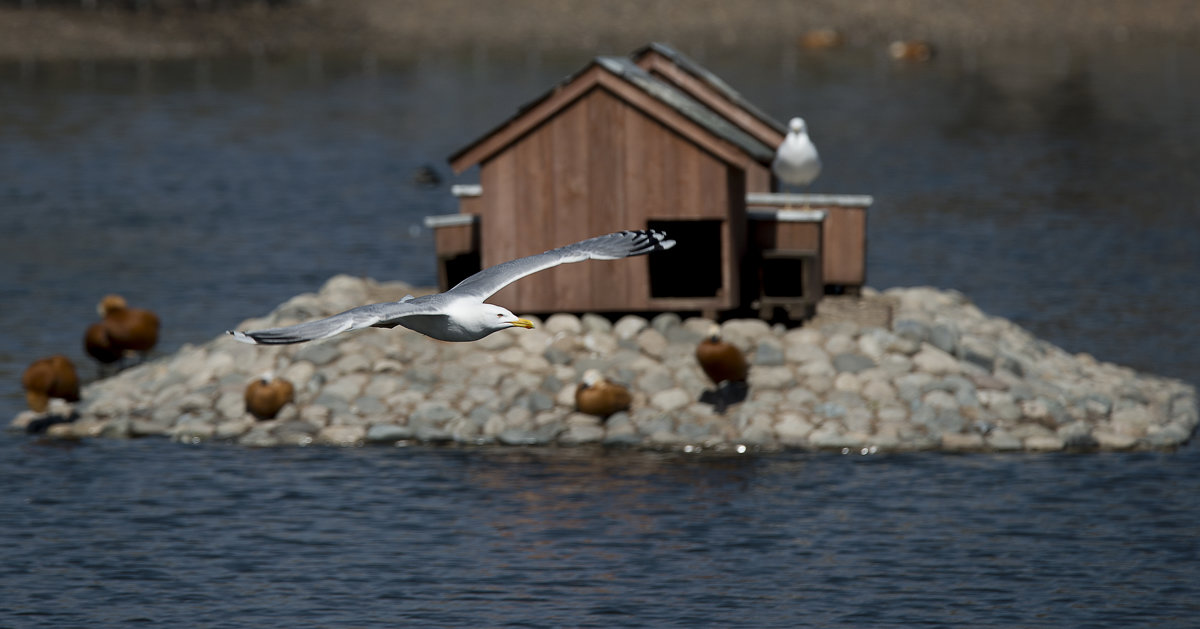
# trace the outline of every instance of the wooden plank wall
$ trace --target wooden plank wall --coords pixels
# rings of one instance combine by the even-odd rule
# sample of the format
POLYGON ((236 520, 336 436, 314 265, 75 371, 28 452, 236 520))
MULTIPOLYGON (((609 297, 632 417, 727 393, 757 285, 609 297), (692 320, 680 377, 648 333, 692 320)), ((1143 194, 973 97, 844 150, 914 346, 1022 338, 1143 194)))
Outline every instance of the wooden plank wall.
MULTIPOLYGON (((725 219, 724 254, 735 248, 729 233, 731 167, 602 88, 593 90, 481 166, 481 183, 484 191, 481 226, 482 262, 485 267, 619 229, 645 228, 648 220, 725 219)), ((652 310, 645 257, 616 261, 595 261, 561 266, 525 278, 496 294, 494 301, 518 312, 652 310)), ((726 259, 726 285, 736 286, 735 272, 726 259)), ((737 199, 740 203, 745 189, 739 186, 737 199)))
POLYGON ((823 228, 823 247, 822 262, 823 280, 826 285, 865 286, 866 258, 866 207, 829 206, 820 208, 828 212, 823 228))

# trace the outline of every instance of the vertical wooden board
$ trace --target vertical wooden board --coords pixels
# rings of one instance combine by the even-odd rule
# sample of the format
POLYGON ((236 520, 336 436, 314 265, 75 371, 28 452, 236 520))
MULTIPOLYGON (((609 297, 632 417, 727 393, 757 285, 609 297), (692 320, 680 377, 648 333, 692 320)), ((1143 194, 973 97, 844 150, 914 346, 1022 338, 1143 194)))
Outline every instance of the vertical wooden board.
MULTIPOLYGON (((662 145, 663 128, 639 110, 626 105, 622 111, 623 151, 625 155, 623 170, 624 222, 630 229, 644 229, 652 218, 662 217, 668 202, 665 197, 664 166, 664 155, 662 145)), ((619 286, 613 287, 613 294, 618 297, 628 310, 648 310, 649 291, 649 274, 647 260, 634 258, 624 269, 624 282, 619 286)))
POLYGON ((740 202, 744 203, 744 194, 740 195, 740 199, 736 201, 730 198, 730 171, 733 167, 718 160, 713 156, 697 149, 699 164, 699 172, 698 176, 702 185, 698 203, 694 211, 697 218, 724 220, 730 218, 730 213, 734 210, 733 203, 740 202))
POLYGON ((746 168, 745 176, 746 178, 746 191, 749 193, 761 193, 770 192, 771 173, 768 167, 755 163, 753 163, 746 168))
POLYGON ((827 216, 824 227, 824 241, 822 261, 824 283, 860 286, 865 283, 866 227, 866 212, 864 208, 846 207, 827 207, 827 216))
MULTIPOLYGON (((588 174, 588 215, 585 222, 588 237, 630 228, 626 221, 624 183, 625 157, 623 134, 625 104, 607 91, 598 89, 588 104, 588 136, 591 143, 588 174)), ((605 269, 605 265, 592 262, 581 266, 578 276, 582 287, 580 310, 605 310, 619 307, 624 295, 613 289, 624 285, 628 265, 621 265, 614 269, 605 269)))
POLYGON ((481 263, 485 268, 512 258, 515 251, 516 231, 515 210, 516 206, 515 191, 512 185, 515 173, 515 162, 510 154, 504 153, 482 165, 480 174, 481 184, 488 192, 483 198, 480 232, 481 238, 481 263))
MULTIPOLYGON (((529 225, 531 245, 536 253, 571 243, 586 237, 586 229, 576 228, 585 208, 587 189, 586 171, 587 167, 588 139, 586 135, 586 96, 545 122, 535 133, 540 136, 543 143, 536 167, 542 170, 548 180, 543 199, 547 211, 536 223, 529 225)), ((560 270, 574 265, 538 272, 520 281, 520 306, 524 312, 545 312, 564 308, 575 297, 563 293, 560 289, 572 290, 569 285, 564 285, 560 270)))
MULTIPOLYGON (((539 252, 531 249, 529 226, 542 223, 528 201, 529 189, 526 178, 521 175, 528 167, 529 136, 499 155, 493 161, 494 167, 481 172, 481 184, 487 192, 483 197, 489 213, 482 221, 481 232, 484 268, 516 258, 539 252), (491 193, 492 188, 499 189, 496 194, 491 193)), ((518 306, 521 299, 521 286, 519 282, 500 290, 492 299, 495 304, 518 306)))
MULTIPOLYGON (((554 184, 551 162, 553 155, 553 143, 552 130, 544 126, 529 135, 519 148, 521 165, 519 185, 522 191, 519 197, 525 205, 527 218, 522 225, 521 255, 533 255, 560 245, 556 240, 553 229, 557 212, 554 202, 554 184)), ((530 312, 529 306, 553 290, 547 278, 535 274, 517 282, 518 300, 523 311, 530 312)))

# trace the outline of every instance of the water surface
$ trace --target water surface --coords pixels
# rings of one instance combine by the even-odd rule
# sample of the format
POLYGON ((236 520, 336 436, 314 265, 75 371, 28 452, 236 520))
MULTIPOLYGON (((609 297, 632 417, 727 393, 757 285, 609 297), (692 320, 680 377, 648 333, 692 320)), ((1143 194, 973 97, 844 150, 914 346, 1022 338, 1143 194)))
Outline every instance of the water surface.
MULTIPOLYGON (((157 440, 53 444, 8 434, 0 437, 0 626, 394 626, 697 626, 1185 626, 1197 616, 1199 513, 1196 450, 1142 454, 867 457, 805 454, 723 457, 583 450, 387 448, 255 450, 223 445, 181 446, 157 440)), ((115 291, 163 316, 162 353, 207 340, 340 272, 430 286, 435 277, 431 235, 421 226, 423 216, 457 211, 448 184, 444 159, 587 60, 548 52, 509 54, 480 49, 457 55, 401 60, 310 55, 189 61, 0 65, 0 381, 0 419, 22 409, 18 377, 30 360, 66 352, 92 377, 79 342, 100 296, 115 291), (430 163, 447 179, 437 188, 412 183, 413 171, 430 163)), ((1008 317, 1066 349, 1200 384, 1196 317, 1200 128, 1194 47, 983 50, 918 66, 893 64, 873 49, 812 56, 789 50, 687 51, 779 119, 804 114, 826 164, 815 191, 870 194, 868 281, 875 287, 928 284, 961 290, 991 314, 1008 317)))

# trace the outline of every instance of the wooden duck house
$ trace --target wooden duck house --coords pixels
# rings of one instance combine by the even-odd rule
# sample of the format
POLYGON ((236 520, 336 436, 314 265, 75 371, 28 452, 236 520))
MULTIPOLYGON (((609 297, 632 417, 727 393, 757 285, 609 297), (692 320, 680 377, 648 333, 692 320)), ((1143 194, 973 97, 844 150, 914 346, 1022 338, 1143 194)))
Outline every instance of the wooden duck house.
MULTIPOLYGON (((478 166, 479 185, 454 186, 460 213, 426 219, 435 234, 440 289, 446 289, 481 268, 612 231, 642 228, 662 229, 679 243, 671 250, 635 259, 560 266, 525 278, 503 289, 494 299, 516 313, 699 311, 711 316, 735 310, 809 307, 828 289, 822 266, 828 234, 822 229, 833 208, 811 203, 803 214, 791 213, 777 197, 770 167, 777 146, 785 135, 783 126, 754 107, 714 75, 667 46, 654 43, 628 57, 600 57, 449 158, 456 174, 478 166)), ((865 258, 865 213, 858 250, 847 255, 865 258)), ((837 283, 851 288, 862 285, 861 264, 858 275, 837 283)))

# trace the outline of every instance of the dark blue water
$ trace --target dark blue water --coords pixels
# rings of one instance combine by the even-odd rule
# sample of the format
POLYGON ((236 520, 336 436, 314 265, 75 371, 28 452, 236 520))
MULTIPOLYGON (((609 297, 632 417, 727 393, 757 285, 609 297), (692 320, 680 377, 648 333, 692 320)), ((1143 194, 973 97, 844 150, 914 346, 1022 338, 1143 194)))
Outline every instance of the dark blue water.
MULTIPOLYGON (((386 626, 740 625, 747 626, 1189 626, 1197 611, 1198 456, 1194 448, 1161 454, 847 457, 800 454, 719 458, 585 450, 305 449, 266 451, 211 445, 190 448, 157 441, 46 444, 9 434, 0 438, 0 626, 386 626)), ((209 339, 340 272, 433 284, 433 250, 422 217, 457 210, 446 184, 431 188, 412 183, 413 170, 429 163, 449 178, 443 159, 586 61, 581 56, 480 51, 402 60, 309 56, 154 63, 0 64, 0 382, 0 421, 23 408, 17 379, 26 363, 50 353, 67 353, 91 376, 79 341, 101 295, 115 291, 163 316, 162 352, 209 339)), ((688 51, 780 120, 804 114, 827 166, 814 191, 875 194, 870 216, 868 278, 875 287, 928 284, 961 290, 991 314, 1008 317, 1066 349, 1199 383, 1200 235, 1200 115, 1195 46, 987 50, 899 67, 872 49, 811 56, 788 50, 688 51)))
POLYGON ((261 451, 219 446, 192 447, 152 441, 51 444, 5 439, 0 444, 2 548, 0 622, 6 626, 50 627, 119 625, 232 627, 365 626, 825 626, 1064 627, 1193 626, 1200 609, 1200 484, 1196 451, 1173 454, 894 456, 795 455, 719 457, 583 450, 296 449, 261 451))

